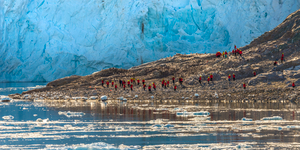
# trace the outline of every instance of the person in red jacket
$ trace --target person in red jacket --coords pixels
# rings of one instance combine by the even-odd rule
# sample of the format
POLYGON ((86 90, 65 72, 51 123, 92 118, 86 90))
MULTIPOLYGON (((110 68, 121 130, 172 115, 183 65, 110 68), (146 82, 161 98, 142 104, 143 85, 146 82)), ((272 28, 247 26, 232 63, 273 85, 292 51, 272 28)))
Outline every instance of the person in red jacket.
POLYGON ((274 64, 275 67, 277 65, 277 61, 275 61, 274 64))
POLYGON ((242 51, 240 49, 239 52, 240 56, 242 56, 242 51))
POLYGON ((143 79, 142 82, 142 84, 145 84, 145 79, 143 79))
POLYGON ((164 84, 165 89, 166 89, 167 85, 166 81, 164 84))
POLYGON ((151 92, 151 83, 148 87, 149 92, 151 92))
POLYGON ((229 82, 231 78, 231 74, 229 74, 228 76, 228 80, 229 82))
POLYGON ((210 78, 208 76, 207 82, 208 80, 208 84, 209 84, 210 78))
POLYGON ((167 87, 169 87, 169 80, 167 80, 167 87))
POLYGON ((165 84, 164 78, 161 83, 162 85, 162 89, 164 86, 164 82, 165 84))
POLYGON ((243 86, 245 90, 246 88, 246 84, 244 82, 243 86))
POLYGON ((133 84, 130 85, 131 91, 133 91, 133 84))
POLYGON ((237 48, 235 51, 235 55, 236 57, 238 53, 239 55, 239 52, 237 48))
POLYGON ((153 88, 156 92, 156 86, 154 82, 153 84, 153 88))
POLYGON ((256 76, 256 72, 254 70, 253 75, 256 76))
POLYGON ((115 84, 115 90, 117 90, 117 84, 115 84))
POLYGON ((210 81, 213 81, 213 76, 214 75, 210 74, 210 81))
POLYGON ((222 55, 220 51, 219 50, 216 54, 216 57, 221 57, 221 55, 222 55))
POLYGON ((112 81, 112 87, 114 87, 114 81, 112 81))
POLYGON ((140 84, 140 80, 138 78, 137 80, 138 86, 140 84))
POLYGON ((130 85, 130 81, 128 79, 127 85, 128 83, 128 88, 130 85))
POLYGON ((177 88, 177 87, 175 84, 174 89, 175 92, 177 88))
POLYGON ((202 76, 200 76, 199 78, 199 82, 201 85, 202 76))
POLYGON ((180 76, 179 81, 179 82, 181 86, 183 82, 183 78, 181 77, 180 76))
POLYGON ((144 85, 143 83, 144 92, 146 88, 146 87, 145 83, 144 85))
POLYGON ((293 81, 292 86, 294 89, 295 87, 295 83, 293 81))
POLYGON ((232 75, 233 78, 233 81, 235 81, 235 73, 233 73, 233 77, 232 75))
POLYGON ((172 77, 173 83, 174 85, 175 82, 175 77, 174 76, 172 77))
POLYGON ((284 53, 282 53, 281 59, 281 63, 283 63, 284 57, 284 53))
POLYGON ((232 50, 232 55, 235 55, 235 49, 232 50))
POLYGON ((126 85, 127 84, 123 84, 123 87, 125 91, 126 85))
POLYGON ((102 78, 102 87, 104 84, 104 80, 102 78))
POLYGON ((107 79, 106 85, 107 83, 107 89, 109 86, 109 81, 107 79))

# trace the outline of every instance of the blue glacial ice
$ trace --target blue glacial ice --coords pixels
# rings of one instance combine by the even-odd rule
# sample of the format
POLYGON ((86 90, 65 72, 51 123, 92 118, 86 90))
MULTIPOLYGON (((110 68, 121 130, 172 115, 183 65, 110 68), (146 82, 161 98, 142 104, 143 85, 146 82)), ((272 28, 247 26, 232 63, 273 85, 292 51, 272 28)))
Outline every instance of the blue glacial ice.
POLYGON ((106 0, 0 0, 0 81, 51 81, 55 79, 71 75, 87 75, 102 69, 113 67, 124 68, 129 68, 143 63, 152 61, 179 53, 194 53, 215 52, 221 50, 230 50, 234 44, 240 47, 250 43, 253 39, 277 26, 291 13, 299 9, 300 0, 225 0, 106 0))

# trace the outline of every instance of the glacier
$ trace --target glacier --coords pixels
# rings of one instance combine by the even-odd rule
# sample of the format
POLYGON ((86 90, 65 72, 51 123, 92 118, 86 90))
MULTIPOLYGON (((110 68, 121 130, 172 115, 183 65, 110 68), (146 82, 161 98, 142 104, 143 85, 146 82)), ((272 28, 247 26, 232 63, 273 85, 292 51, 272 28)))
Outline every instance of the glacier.
POLYGON ((123 68, 129 68, 133 66, 171 56, 177 53, 210 53, 232 49, 234 45, 240 47, 250 43, 255 38, 279 25, 289 14, 300 8, 300 0, 181 0, 0 0, 0 81, 4 82, 11 81, 50 81, 70 75, 87 75, 100 70, 112 67, 123 68))

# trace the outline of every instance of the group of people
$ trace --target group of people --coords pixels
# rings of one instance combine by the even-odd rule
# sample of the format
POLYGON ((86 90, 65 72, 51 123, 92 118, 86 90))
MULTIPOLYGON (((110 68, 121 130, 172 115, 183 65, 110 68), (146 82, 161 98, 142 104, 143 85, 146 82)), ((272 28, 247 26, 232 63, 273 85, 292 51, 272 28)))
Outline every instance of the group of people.
MULTIPOLYGON (((139 79, 131 78, 131 79, 127 81, 127 87, 130 87, 131 91, 133 91, 133 86, 135 85, 139 86, 141 81, 141 83, 143 88, 145 92, 146 90, 146 84, 145 79, 144 79, 140 81, 139 79)), ((163 79, 161 82, 162 88, 165 88, 170 87, 170 81, 168 80, 163 79)), ((235 45, 234 48, 232 51, 232 55, 235 55, 240 54, 241 57, 242 55, 242 51, 238 48, 235 45)), ((226 58, 227 58, 228 53, 226 51, 222 53, 220 51, 216 53, 216 57, 220 57, 222 56, 226 58)), ((156 90, 156 85, 154 82, 151 84, 149 84, 148 89, 148 90, 150 93, 153 87, 153 90, 156 90)), ((125 80, 121 80, 120 78, 119 83, 121 87, 123 87, 124 90, 126 90, 126 84, 125 80)), ((228 75, 228 80, 230 83, 231 79, 234 81, 236 80, 236 76, 234 72, 231 77, 231 74, 228 75)), ((214 76, 213 78, 213 74, 210 74, 207 79, 208 84, 210 83, 208 82, 213 82, 214 76)), ((177 89, 177 85, 175 83, 175 78, 173 75, 172 80, 174 87, 174 91, 178 90, 177 89)), ((114 81, 111 81, 111 86, 115 88, 116 91, 118 87, 118 86, 114 81)), ((184 84, 183 83, 183 79, 184 78, 180 77, 178 79, 180 85, 184 84)), ((281 60, 282 64, 284 60, 284 53, 282 53, 281 60)), ((199 79, 199 83, 202 84, 202 76, 200 75, 199 79)), ((108 81, 106 81, 107 88, 109 88, 110 82, 108 81)), ((246 89, 246 83, 243 83, 243 88, 246 89)), ((104 86, 104 81, 102 78, 101 83, 102 81, 102 86, 104 86)), ((273 66, 277 65, 277 61, 275 61, 273 66)), ((256 76, 256 72, 254 70, 253 75, 254 76, 256 76)), ((295 87, 295 83, 293 81, 292 86, 293 87, 295 87)))

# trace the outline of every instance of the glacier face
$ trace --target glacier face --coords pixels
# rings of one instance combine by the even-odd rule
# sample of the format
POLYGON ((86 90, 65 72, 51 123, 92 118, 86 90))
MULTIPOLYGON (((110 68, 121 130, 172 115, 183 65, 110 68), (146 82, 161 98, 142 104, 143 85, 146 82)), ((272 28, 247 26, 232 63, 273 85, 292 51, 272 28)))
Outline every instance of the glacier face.
POLYGON ((109 67, 128 68, 146 62, 152 61, 179 53, 198 53, 222 51, 232 49, 235 44, 239 47, 248 44, 255 38, 279 25, 289 14, 300 8, 300 0, 180 0, 0 0, 0 72, 0 81, 51 81, 55 79, 71 75, 86 75, 109 67))

